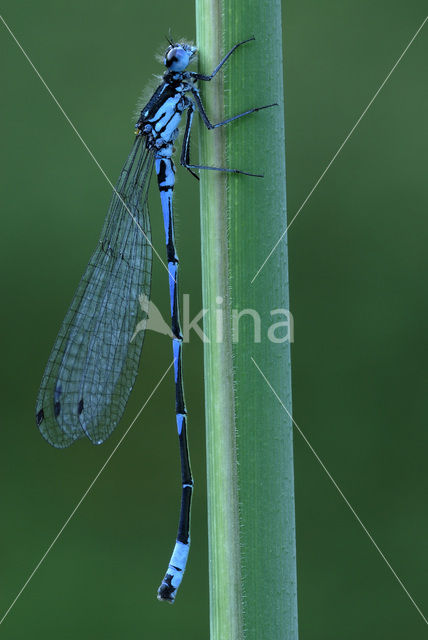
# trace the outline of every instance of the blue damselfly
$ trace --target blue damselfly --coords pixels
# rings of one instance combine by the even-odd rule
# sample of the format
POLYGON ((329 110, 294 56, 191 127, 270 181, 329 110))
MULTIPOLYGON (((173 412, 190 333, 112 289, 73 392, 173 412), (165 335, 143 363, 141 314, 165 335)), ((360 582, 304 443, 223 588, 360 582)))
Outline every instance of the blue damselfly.
POLYGON ((193 483, 187 444, 187 421, 182 372, 182 335, 180 324, 178 289, 178 259, 175 246, 173 216, 173 195, 175 168, 172 157, 182 115, 187 113, 180 163, 198 179, 195 170, 205 169, 255 176, 240 170, 191 164, 189 151, 191 126, 195 110, 199 112, 208 129, 219 127, 241 117, 272 105, 250 109, 216 124, 209 121, 200 98, 196 81, 211 81, 235 49, 253 38, 234 45, 209 76, 185 70, 196 55, 196 48, 186 43, 170 42, 163 61, 167 69, 160 85, 144 108, 136 125, 136 138, 114 190, 100 239, 78 287, 55 342, 44 373, 36 405, 36 420, 41 433, 51 445, 62 449, 85 435, 95 444, 100 444, 108 438, 121 418, 136 377, 144 338, 144 317, 140 299, 150 297, 152 250, 147 200, 153 165, 157 175, 166 237, 174 362, 176 418, 180 449, 182 490, 180 517, 176 542, 167 571, 158 591, 158 599, 173 602, 185 569, 190 545, 190 511, 193 483))

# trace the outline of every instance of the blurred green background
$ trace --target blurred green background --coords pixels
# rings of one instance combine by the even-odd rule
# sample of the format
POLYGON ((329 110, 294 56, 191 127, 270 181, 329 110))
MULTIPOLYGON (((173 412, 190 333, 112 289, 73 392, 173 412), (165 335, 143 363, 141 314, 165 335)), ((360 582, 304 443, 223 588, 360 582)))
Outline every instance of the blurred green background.
MULTIPOLYGON (((426 398, 427 394, 427 132, 428 94, 426 69, 428 30, 426 25, 289 231, 291 308, 296 323, 293 356, 294 417, 415 599, 426 608, 427 556, 426 398)), ((142 371, 120 426, 104 446, 97 448, 82 440, 66 451, 53 450, 41 437, 34 423, 34 402, 47 357, 74 290, 98 237, 111 193, 107 183, 14 42, 2 28, 2 130, 1 337, 1 495, 0 614, 1 618, 171 360, 169 338, 149 332, 144 346, 142 371)), ((196 486, 192 524, 192 550, 187 573, 174 608, 158 603, 155 595, 171 551, 177 523, 179 494, 172 375, 163 383, 0 628, 2 638, 173 638, 190 640, 208 637, 207 545, 202 344, 195 335, 185 349, 186 394, 190 416, 190 446, 196 486)), ((164 49, 164 33, 195 38, 195 21, 191 4, 124 1, 120 3, 5 0, 2 14, 110 178, 115 181, 132 142, 134 105, 153 74, 162 72, 152 53, 164 49)), ((289 1, 283 6, 289 220, 293 216, 426 15, 425 1, 289 1)), ((299 435, 295 431, 297 546, 300 634, 301 639, 424 638, 427 627, 299 435)), ((201 309, 198 195, 196 182, 179 170, 176 204, 182 292, 190 294, 191 317, 201 309)), ((153 301, 168 318, 168 295, 164 269, 154 260, 153 301)), ((163 255, 164 242, 161 216, 154 184, 151 205, 154 244, 163 255)))

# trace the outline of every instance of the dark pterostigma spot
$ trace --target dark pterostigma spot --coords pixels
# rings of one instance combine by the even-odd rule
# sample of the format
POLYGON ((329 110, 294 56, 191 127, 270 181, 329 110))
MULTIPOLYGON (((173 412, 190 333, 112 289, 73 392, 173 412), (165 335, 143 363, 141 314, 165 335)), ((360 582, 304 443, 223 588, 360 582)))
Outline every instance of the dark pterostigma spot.
POLYGON ((44 412, 43 408, 39 410, 40 411, 36 414, 36 418, 37 424, 39 427, 44 419, 44 412))
POLYGON ((61 405, 59 401, 54 403, 54 413, 55 417, 58 417, 60 413, 61 407, 61 405))
POLYGON ((84 406, 84 402, 81 398, 78 404, 78 414, 80 415, 82 413, 84 406))

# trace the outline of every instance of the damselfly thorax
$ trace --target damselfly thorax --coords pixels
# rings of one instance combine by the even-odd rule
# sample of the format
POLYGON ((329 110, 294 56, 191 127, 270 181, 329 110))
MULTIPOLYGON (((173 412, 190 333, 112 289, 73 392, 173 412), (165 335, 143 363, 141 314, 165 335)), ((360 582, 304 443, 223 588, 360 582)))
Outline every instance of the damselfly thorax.
POLYGON ((136 125, 137 134, 142 133, 146 138, 147 149, 159 149, 172 144, 178 136, 181 119, 184 111, 191 106, 192 102, 185 94, 195 89, 194 84, 184 80, 181 76, 189 77, 189 72, 182 74, 165 73, 163 81, 145 107, 141 110, 141 115, 136 125))

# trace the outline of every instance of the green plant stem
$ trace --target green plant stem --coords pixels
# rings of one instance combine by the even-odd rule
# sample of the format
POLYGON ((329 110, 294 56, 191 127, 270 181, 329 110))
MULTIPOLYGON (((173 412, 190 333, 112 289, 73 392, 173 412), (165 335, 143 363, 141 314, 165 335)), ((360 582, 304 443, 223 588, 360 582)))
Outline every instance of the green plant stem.
MULTIPOLYGON (((210 342, 205 344, 205 375, 207 442, 211 632, 211 640, 297 640, 297 620, 292 422, 255 365, 255 361, 291 413, 290 342, 275 343, 267 337, 268 328, 285 318, 277 309, 288 309, 288 272, 286 239, 282 240, 256 279, 251 281, 286 227, 286 213, 281 10, 279 0, 244 3, 233 0, 197 0, 197 26, 201 73, 210 73, 233 45, 254 35, 257 39, 240 47, 213 80, 201 89, 209 118, 214 122, 256 106, 277 102, 278 106, 250 115, 214 131, 201 130, 200 155, 203 164, 220 167, 230 167, 265 175, 263 179, 210 171, 201 172, 201 210, 203 303, 206 310, 204 330, 210 342), (239 335, 232 334, 233 311, 242 312, 246 308, 260 319, 260 341, 255 340, 254 319, 247 314, 239 320, 239 335)), ((277 339, 284 335, 284 328, 273 333, 277 339)))

